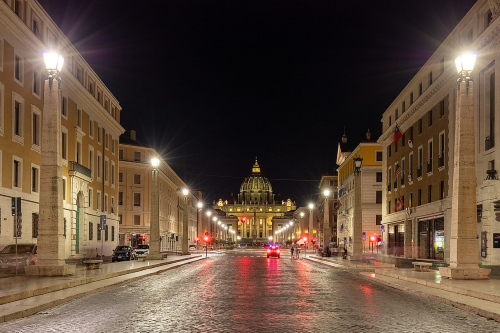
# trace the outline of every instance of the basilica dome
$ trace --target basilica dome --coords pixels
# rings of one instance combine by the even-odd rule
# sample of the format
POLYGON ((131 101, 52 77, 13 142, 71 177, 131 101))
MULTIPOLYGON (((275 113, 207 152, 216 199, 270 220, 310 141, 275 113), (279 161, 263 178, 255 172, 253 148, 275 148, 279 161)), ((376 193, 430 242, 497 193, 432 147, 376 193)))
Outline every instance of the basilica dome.
POLYGON ((271 184, 267 178, 262 176, 259 165, 256 158, 254 165, 252 167, 252 172, 249 176, 245 178, 240 187, 240 193, 238 196, 238 203, 255 204, 270 204, 274 202, 274 196, 272 192, 272 188, 271 184))

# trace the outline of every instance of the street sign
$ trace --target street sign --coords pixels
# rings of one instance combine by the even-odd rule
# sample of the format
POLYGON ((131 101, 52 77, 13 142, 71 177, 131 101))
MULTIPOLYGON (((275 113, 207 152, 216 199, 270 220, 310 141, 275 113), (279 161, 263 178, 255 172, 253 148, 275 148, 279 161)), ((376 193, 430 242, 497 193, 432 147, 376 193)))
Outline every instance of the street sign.
POLYGON ((366 232, 362 232, 362 240, 365 241, 366 239, 366 232))
POLYGON ((382 225, 380 227, 381 232, 383 233, 385 231, 385 227, 386 226, 382 225))

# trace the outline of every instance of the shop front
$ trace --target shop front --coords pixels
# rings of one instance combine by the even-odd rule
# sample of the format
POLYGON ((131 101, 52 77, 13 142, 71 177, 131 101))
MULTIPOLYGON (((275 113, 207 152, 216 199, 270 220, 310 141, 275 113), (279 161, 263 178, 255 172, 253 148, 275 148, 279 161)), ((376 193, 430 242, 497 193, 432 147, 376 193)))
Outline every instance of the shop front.
POLYGON ((404 256, 404 235, 405 233, 404 222, 398 222, 400 223, 389 224, 387 227, 388 233, 387 254, 390 255, 399 257, 404 256))
POLYGON ((418 257, 422 259, 444 260, 444 237, 445 233, 444 228, 444 215, 439 215, 437 216, 431 216, 424 218, 418 219, 418 257))

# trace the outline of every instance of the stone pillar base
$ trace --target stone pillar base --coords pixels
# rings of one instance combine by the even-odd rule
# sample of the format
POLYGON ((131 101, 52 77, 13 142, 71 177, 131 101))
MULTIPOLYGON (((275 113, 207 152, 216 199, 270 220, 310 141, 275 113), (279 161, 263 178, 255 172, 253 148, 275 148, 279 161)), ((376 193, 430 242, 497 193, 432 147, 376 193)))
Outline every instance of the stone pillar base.
POLYGON ((439 267, 439 272, 442 277, 450 279, 465 280, 480 280, 489 279, 490 274, 492 269, 481 268, 479 267, 463 268, 439 267))
POLYGON ((162 260, 163 258, 163 254, 149 254, 143 259, 146 260, 162 260))
POLYGON ((76 265, 70 265, 67 264, 63 265, 31 265, 25 267, 25 274, 28 276, 61 276, 74 275, 76 270, 76 265))

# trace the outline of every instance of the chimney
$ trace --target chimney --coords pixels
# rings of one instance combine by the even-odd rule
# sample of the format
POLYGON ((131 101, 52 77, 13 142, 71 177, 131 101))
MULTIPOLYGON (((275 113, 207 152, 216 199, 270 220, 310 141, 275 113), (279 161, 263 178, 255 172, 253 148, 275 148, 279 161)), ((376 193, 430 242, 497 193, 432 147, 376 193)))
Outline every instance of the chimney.
POLYGON ((134 141, 136 141, 136 132, 135 130, 131 130, 130 133, 130 139, 134 141))

